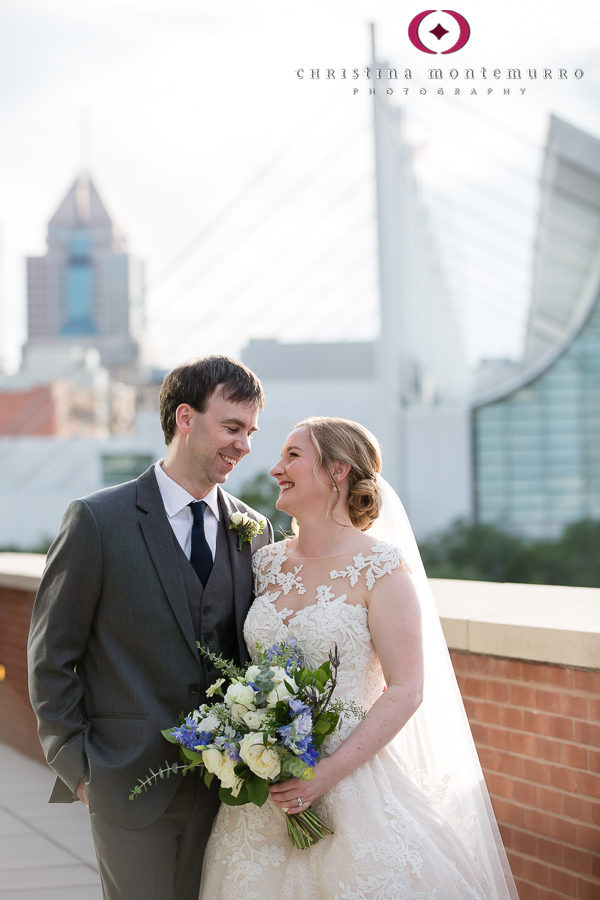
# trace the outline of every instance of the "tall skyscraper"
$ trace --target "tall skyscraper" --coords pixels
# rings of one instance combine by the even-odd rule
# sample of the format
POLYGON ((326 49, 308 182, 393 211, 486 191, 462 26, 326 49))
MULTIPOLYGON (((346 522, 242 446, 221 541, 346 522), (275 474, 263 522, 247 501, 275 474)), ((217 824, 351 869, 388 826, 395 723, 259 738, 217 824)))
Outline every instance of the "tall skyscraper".
POLYGON ((111 371, 137 368, 144 313, 144 266, 127 252, 126 240, 111 217, 89 174, 83 171, 76 179, 49 222, 47 239, 48 249, 43 257, 29 257, 27 262, 28 318, 29 339, 24 349, 24 365, 30 368, 37 361, 75 346, 96 348, 100 354, 102 366, 111 371))

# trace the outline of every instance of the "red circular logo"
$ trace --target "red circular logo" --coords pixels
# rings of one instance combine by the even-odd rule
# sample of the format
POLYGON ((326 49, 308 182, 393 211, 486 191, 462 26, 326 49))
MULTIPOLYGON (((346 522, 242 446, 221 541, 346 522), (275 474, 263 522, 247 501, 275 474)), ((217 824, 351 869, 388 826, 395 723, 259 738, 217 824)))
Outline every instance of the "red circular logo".
POLYGON ((470 36, 470 27, 466 19, 460 14, 452 10, 425 10, 416 15, 409 24, 408 35, 411 42, 417 49, 423 52, 433 54, 447 54, 456 52, 465 46, 470 36))

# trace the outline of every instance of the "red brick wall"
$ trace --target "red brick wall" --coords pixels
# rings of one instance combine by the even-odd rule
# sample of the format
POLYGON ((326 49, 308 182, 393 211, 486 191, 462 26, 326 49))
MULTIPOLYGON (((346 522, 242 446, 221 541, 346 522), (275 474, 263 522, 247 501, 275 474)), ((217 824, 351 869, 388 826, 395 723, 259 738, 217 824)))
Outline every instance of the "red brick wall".
POLYGON ((0 681, 0 740, 14 747, 32 758, 44 760, 37 734, 37 726, 35 717, 29 703, 27 677, 26 647, 34 593, 3 587, 0 590, 0 665, 3 666, 4 679, 0 681))
POLYGON ((453 662, 492 799, 521 900, 598 900, 600 895, 600 672, 452 651, 453 662))

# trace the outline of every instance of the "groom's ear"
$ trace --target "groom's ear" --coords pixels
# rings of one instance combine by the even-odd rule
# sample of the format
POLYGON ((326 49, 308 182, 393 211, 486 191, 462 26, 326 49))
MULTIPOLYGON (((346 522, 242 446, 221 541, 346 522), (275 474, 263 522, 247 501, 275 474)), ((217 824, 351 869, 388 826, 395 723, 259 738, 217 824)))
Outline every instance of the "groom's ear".
POLYGON ((188 403, 182 403, 177 408, 175 414, 176 424, 180 431, 187 435, 190 431, 191 427, 191 421, 194 410, 188 403))

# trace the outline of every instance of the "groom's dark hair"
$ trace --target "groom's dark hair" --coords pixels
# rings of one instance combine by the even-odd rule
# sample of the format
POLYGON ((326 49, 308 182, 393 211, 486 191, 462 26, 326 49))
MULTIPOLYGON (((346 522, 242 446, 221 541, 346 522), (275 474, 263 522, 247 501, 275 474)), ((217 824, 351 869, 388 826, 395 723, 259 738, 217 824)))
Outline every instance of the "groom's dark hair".
POLYGON ((261 383, 257 376, 242 363, 226 356, 212 355, 178 367, 167 374, 162 384, 159 396, 159 408, 161 424, 167 445, 172 441, 176 428, 176 410, 180 404, 186 403, 201 413, 205 411, 208 401, 219 386, 223 387, 223 397, 227 400, 239 403, 255 404, 261 410, 264 406, 264 395, 261 383))

